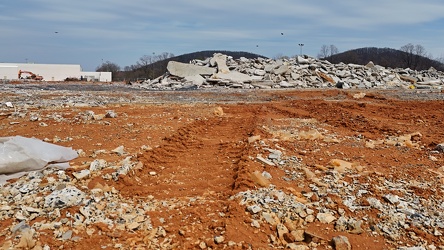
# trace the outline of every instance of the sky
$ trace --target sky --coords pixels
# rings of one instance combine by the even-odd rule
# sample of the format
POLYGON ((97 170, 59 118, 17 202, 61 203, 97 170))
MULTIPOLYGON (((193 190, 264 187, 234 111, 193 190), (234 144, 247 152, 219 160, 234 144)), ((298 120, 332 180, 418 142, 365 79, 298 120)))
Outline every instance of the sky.
POLYGON ((440 0, 375 0, 371 1, 355 0, 235 0, 89 0, 11 0, 0 2, 0 62, 66 64, 80 64, 84 71, 93 71, 104 62, 112 62, 123 68, 137 63, 142 56, 159 54, 166 52, 178 55, 206 50, 221 50, 250 52, 273 58, 281 56, 293 56, 301 53, 316 57, 319 53, 323 45, 335 45, 340 52, 365 47, 374 47, 399 49, 409 43, 421 45, 432 58, 444 57, 444 2, 440 0))

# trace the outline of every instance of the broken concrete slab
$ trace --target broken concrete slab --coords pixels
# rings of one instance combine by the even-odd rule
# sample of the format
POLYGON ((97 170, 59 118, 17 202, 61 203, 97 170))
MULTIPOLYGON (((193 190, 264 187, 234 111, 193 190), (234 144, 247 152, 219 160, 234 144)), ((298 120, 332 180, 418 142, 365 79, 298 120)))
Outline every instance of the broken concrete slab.
POLYGON ((208 67, 189 64, 172 61, 170 61, 167 66, 167 69, 170 74, 175 76, 182 77, 200 75, 211 75, 215 73, 216 73, 216 69, 208 67))

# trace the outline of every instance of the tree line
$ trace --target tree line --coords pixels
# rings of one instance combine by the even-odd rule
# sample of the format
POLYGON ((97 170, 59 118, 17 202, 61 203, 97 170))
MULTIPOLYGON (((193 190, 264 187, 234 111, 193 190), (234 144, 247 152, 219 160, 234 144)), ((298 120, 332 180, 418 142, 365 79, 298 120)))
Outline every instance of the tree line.
POLYGON ((323 45, 318 55, 318 58, 327 60, 332 63, 351 63, 364 65, 371 61, 375 64, 386 67, 393 68, 409 68, 415 70, 426 70, 431 67, 444 72, 444 62, 443 58, 439 58, 433 59, 431 55, 427 54, 426 50, 422 45, 409 43, 399 49, 370 47, 360 48, 339 53, 335 45, 329 45, 331 46, 323 45))

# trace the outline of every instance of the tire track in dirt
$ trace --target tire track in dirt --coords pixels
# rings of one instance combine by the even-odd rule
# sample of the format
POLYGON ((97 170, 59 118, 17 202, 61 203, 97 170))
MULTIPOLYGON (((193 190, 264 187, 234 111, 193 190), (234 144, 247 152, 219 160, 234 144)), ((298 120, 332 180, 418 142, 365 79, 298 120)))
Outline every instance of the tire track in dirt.
POLYGON ((247 139, 257 127, 256 115, 253 111, 248 117, 241 117, 233 115, 227 115, 202 118, 184 126, 171 136, 163 139, 163 144, 139 156, 139 160, 144 164, 143 168, 135 171, 117 182, 117 186, 113 185, 125 195, 129 196, 138 195, 143 196, 152 195, 157 198, 172 198, 205 195, 216 193, 225 197, 235 188, 246 184, 238 184, 239 180, 249 179, 244 177, 248 172, 248 163, 251 149, 247 139))

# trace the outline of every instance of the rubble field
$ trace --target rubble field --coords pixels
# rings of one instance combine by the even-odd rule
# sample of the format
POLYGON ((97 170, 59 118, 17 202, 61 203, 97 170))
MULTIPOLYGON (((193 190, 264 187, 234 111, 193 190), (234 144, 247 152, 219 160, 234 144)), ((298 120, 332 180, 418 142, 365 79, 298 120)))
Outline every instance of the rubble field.
POLYGON ((52 167, 9 180, 0 187, 0 249, 410 249, 444 249, 444 93, 438 89, 251 89, 218 88, 189 91, 154 91, 121 84, 32 83, 28 84, 2 84, 0 95, 0 137, 13 136, 34 137, 50 143, 73 148, 80 155, 70 162, 70 168, 63 170, 52 167))

